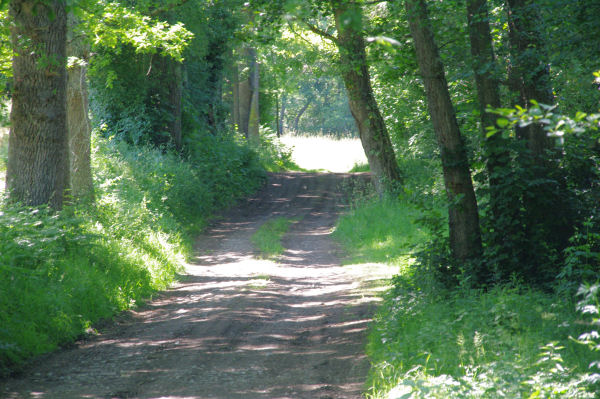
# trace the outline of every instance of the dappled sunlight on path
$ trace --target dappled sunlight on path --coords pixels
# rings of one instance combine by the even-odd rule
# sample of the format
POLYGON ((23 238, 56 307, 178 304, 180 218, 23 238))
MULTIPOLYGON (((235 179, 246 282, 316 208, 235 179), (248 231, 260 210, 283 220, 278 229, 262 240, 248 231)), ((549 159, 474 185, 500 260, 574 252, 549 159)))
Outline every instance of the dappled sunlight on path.
POLYGON ((186 268, 186 273, 178 284, 135 312, 126 313, 98 336, 79 343, 76 347, 39 359, 40 365, 0 390, 0 395, 10 398, 249 398, 361 398, 369 363, 364 355, 365 332, 377 300, 369 282, 389 277, 394 270, 382 265, 341 266, 339 249, 329 237, 338 212, 345 207, 337 190, 340 183, 351 175, 279 174, 271 176, 268 186, 260 194, 213 225, 197 242, 197 256, 186 268), (287 251, 276 261, 256 258, 248 237, 265 221, 278 216, 298 218, 282 242, 287 251))

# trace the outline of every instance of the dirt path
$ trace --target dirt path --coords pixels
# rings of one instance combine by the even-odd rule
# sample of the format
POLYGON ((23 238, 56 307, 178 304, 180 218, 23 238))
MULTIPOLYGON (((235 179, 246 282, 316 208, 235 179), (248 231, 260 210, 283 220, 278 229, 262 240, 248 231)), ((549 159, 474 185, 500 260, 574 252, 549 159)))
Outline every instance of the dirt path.
POLYGON ((19 379, 0 381, 0 396, 8 398, 171 398, 175 399, 232 398, 360 398, 369 364, 363 355, 365 332, 375 301, 367 281, 389 276, 389 270, 374 265, 340 266, 340 251, 328 236, 343 204, 340 197, 340 184, 354 177, 347 174, 311 174, 287 173, 270 175, 268 184, 259 194, 231 212, 198 239, 196 260, 187 267, 187 276, 179 283, 142 308, 119 316, 117 323, 104 329, 99 336, 78 343, 74 347, 41 358, 19 379), (257 259, 249 240, 252 233, 265 221, 278 216, 299 218, 283 241, 286 252, 277 262, 257 259))

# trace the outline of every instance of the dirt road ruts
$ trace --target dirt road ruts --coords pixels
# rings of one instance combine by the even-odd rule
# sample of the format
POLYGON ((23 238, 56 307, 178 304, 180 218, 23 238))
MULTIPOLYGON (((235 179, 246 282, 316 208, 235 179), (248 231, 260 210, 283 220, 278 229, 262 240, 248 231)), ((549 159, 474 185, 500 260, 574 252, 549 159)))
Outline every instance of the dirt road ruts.
POLYGON ((179 283, 139 309, 121 314, 115 322, 100 330, 100 335, 80 341, 72 347, 40 358, 20 377, 0 382, 0 396, 11 399, 34 398, 107 398, 171 398, 175 399, 234 398, 361 398, 369 364, 364 354, 366 328, 375 306, 373 292, 367 290, 365 282, 387 276, 388 270, 371 265, 341 266, 339 249, 329 236, 338 215, 344 208, 340 186, 358 177, 348 174, 280 173, 271 175, 264 189, 213 224, 197 242, 197 258, 187 266, 186 274, 179 283), (280 216, 297 219, 282 242, 287 251, 276 261, 258 259, 248 238, 265 221, 280 216))

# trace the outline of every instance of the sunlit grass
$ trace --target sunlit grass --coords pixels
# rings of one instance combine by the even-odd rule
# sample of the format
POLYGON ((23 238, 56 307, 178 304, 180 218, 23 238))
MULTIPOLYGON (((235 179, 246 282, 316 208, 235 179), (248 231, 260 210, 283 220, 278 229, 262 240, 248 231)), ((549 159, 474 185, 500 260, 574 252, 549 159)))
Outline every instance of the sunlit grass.
POLYGON ((288 230, 291 225, 296 220, 280 217, 266 222, 251 236, 251 241, 262 257, 268 258, 272 258, 282 254, 285 249, 281 244, 281 240, 288 230))
MULTIPOLYGON (((397 272, 370 329, 367 352, 372 365, 369 376, 367 397, 371 399, 460 398, 595 398, 587 366, 595 360, 594 353, 573 341, 570 337, 577 337, 588 328, 576 312, 573 298, 564 298, 554 294, 526 288, 519 285, 494 287, 486 291, 470 290, 466 288, 446 289, 426 275, 429 271, 415 264, 414 252, 433 238, 428 230, 419 225, 423 214, 406 200, 383 197, 356 201, 352 210, 340 218, 334 234, 348 252, 352 263, 363 262, 385 263, 397 266, 397 272)), ((420 194, 411 192, 411 199, 420 194)))
POLYGON ((405 263, 413 252, 416 246, 427 239, 427 233, 414 221, 420 216, 420 212, 412 205, 405 201, 389 198, 380 199, 376 198, 363 203, 340 218, 333 234, 348 250, 353 263, 370 262, 405 263))
POLYGON ((356 164, 365 164, 367 161, 361 144, 359 138, 337 138, 333 136, 307 136, 287 134, 281 137, 281 142, 292 149, 292 160, 303 169, 312 170, 319 170, 335 172, 347 172, 356 164))

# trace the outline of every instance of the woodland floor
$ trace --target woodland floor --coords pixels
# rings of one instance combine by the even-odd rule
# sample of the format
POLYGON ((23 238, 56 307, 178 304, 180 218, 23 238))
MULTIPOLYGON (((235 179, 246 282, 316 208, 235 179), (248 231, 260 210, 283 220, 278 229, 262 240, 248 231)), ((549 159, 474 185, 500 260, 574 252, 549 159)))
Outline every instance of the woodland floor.
POLYGON ((119 315, 115 320, 69 348, 38 358, 21 376, 0 382, 0 396, 4 398, 190 398, 361 398, 369 365, 364 353, 366 328, 376 305, 376 288, 380 279, 391 276, 392 270, 382 265, 341 265, 342 252, 329 236, 339 213, 345 208, 341 187, 365 176, 338 173, 334 174, 279 173, 271 175, 263 190, 215 222, 197 242, 197 257, 187 268, 179 283, 142 307, 119 315), (284 240, 285 253, 276 260, 258 259, 249 238, 265 221, 276 217, 296 218, 284 240))

